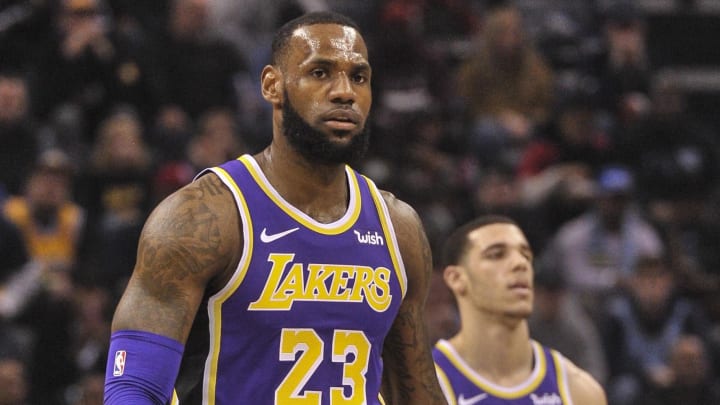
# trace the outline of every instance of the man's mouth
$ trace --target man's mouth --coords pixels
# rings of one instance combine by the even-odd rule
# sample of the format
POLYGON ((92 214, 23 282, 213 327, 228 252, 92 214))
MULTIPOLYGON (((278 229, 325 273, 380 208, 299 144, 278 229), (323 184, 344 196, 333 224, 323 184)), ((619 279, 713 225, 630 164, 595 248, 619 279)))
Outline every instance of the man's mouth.
POLYGON ((530 283, 529 283, 525 281, 517 281, 509 285, 509 288, 514 291, 519 292, 529 292, 531 289, 530 283))
POLYGON ((351 110, 341 109, 331 111, 323 116, 323 120, 327 126, 334 130, 347 131, 355 129, 360 121, 359 115, 355 112, 351 110))

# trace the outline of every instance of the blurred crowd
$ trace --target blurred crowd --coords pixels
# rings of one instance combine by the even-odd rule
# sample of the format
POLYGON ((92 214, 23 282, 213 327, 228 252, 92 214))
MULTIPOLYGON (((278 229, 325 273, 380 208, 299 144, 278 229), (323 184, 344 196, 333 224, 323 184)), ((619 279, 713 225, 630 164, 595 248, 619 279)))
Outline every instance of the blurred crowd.
MULTIPOLYGON (((612 404, 720 404, 720 193, 718 123, 694 109, 686 89, 660 75, 649 46, 648 14, 633 1, 603 0, 153 0, 5 0, 0 7, 0 399, 0 405, 101 405, 111 314, 133 268, 139 232, 152 207, 203 169, 266 146, 271 136, 270 110, 260 95, 258 74, 267 61, 273 33, 283 22, 306 11, 329 9, 351 16, 362 28, 371 53, 374 94, 370 150, 358 169, 417 209, 435 250, 453 228, 480 214, 508 214, 523 226, 537 255, 535 312, 530 322, 533 338, 558 349, 602 382, 612 404)), ((450 337, 459 325, 452 297, 437 276, 428 301, 427 320, 433 339, 450 337)), ((696 2, 679 0, 688 11, 696 2)))

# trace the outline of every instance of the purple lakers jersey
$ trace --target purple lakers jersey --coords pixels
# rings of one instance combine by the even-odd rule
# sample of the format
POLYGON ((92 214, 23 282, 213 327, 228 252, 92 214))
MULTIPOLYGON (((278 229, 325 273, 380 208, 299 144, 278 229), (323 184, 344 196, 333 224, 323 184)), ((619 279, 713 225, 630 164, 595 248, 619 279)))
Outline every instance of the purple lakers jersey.
POLYGON ((288 404, 382 404, 379 394, 383 366, 381 356, 384 341, 406 292, 406 275, 387 208, 376 185, 347 166, 346 175, 349 188, 349 201, 345 216, 332 223, 320 223, 291 205, 273 188, 251 156, 245 155, 211 170, 232 192, 242 221, 244 245, 238 247, 243 253, 236 271, 226 286, 205 300, 206 329, 192 332, 205 336, 206 351, 189 350, 188 357, 195 356, 202 373, 193 384, 192 372, 183 372, 183 367, 194 363, 183 358, 174 404, 288 404))
POLYGON ((436 343, 433 354, 439 381, 449 405, 572 405, 566 384, 566 377, 561 355, 555 351, 544 347, 534 341, 532 342, 534 361, 534 366, 530 376, 526 381, 514 387, 503 387, 493 383, 484 378, 465 363, 448 341, 442 339, 436 343))

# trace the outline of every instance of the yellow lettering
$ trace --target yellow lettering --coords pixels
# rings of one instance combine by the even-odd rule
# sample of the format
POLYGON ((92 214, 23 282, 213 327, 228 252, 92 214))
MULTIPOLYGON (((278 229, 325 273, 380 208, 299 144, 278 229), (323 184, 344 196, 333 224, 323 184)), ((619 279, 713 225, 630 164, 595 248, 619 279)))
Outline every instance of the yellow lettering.
POLYGON ((294 263, 281 284, 273 294, 273 301, 280 302, 287 302, 287 308, 289 309, 295 300, 302 300, 304 297, 304 277, 302 264, 294 263))
POLYGON ((369 267, 363 266, 356 266, 355 269, 354 284, 350 301, 357 302, 361 302, 363 298, 363 292, 370 289, 370 286, 373 280, 373 269, 369 267))
POLYGON ((348 280, 346 275, 354 269, 352 267, 344 266, 326 266, 331 270, 334 275, 331 287, 329 292, 333 300, 342 301, 348 300, 350 295, 351 291, 347 289, 347 284, 348 280))
POLYGON ((269 262, 273 263, 269 276, 259 299, 251 303, 248 308, 250 310, 286 310, 290 308, 293 303, 285 297, 278 302, 276 301, 277 297, 275 293, 280 282, 285 268, 294 258, 294 254, 270 254, 268 258, 269 262))
POLYGON ((312 300, 328 300, 330 296, 326 286, 325 282, 332 274, 326 270, 324 266, 316 264, 310 264, 308 267, 309 275, 308 273, 307 284, 305 291, 305 299, 312 300))
POLYGON ((364 292, 366 298, 371 308, 378 312, 384 312, 390 305, 392 296, 390 295, 389 283, 391 272, 388 268, 380 267, 375 269, 373 281, 374 281, 374 285, 367 288, 364 292))
POLYGON ((294 254, 269 254, 268 260, 272 265, 267 280, 260 297, 249 305, 248 310, 289 310, 295 301, 354 302, 362 302, 366 300, 369 306, 377 312, 385 312, 392 301, 390 290, 391 271, 383 266, 376 269, 365 266, 356 266, 325 264, 308 264, 306 270, 302 263, 291 263, 294 258, 294 254))

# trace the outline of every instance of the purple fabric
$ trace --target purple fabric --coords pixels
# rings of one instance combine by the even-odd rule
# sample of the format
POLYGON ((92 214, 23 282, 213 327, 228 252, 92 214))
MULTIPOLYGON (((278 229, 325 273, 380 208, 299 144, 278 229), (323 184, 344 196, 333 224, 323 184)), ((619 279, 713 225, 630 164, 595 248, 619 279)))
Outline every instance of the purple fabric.
POLYGON ((147 332, 125 330, 113 333, 111 337, 106 373, 104 399, 105 405, 137 405, 152 404, 165 405, 171 398, 175 381, 180 364, 183 351, 183 344, 171 338, 147 332))

